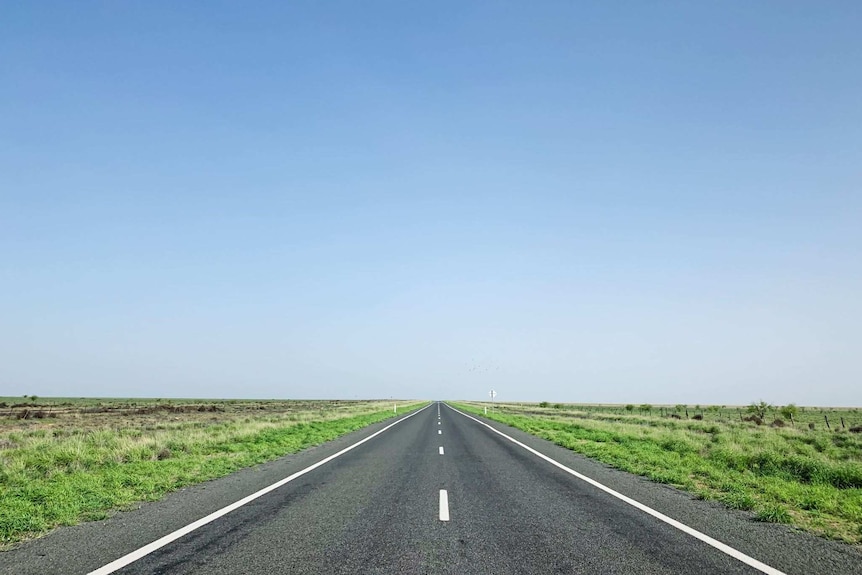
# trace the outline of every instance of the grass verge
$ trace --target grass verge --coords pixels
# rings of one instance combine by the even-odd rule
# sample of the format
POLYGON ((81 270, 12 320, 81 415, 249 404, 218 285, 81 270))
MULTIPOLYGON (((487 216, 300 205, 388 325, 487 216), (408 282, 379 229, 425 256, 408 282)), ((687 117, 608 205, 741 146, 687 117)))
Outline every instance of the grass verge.
MULTIPOLYGON (((134 420, 103 422, 94 427, 58 422, 22 429, 6 429, 0 436, 0 548, 8 548, 16 542, 42 534, 55 527, 104 518, 113 510, 128 508, 138 502, 156 500, 171 491, 220 476, 325 442, 393 416, 390 402, 363 402, 357 413, 328 413, 317 404, 311 412, 293 410, 289 415, 266 413, 253 417, 244 412, 235 417, 221 416, 185 421, 180 417, 156 424, 134 420)), ((416 403, 399 408, 399 415, 420 408, 425 403, 416 403)))
MULTIPOLYGON (((731 508, 752 511, 757 520, 790 524, 819 535, 857 545, 862 543, 862 463, 859 459, 862 445, 859 438, 846 433, 815 432, 808 430, 763 428, 754 425, 671 420, 638 416, 594 416, 576 411, 560 414, 560 410, 545 410, 532 406, 497 406, 485 416, 626 471, 692 492, 699 498, 719 501, 731 508)), ((484 406, 455 402, 454 407, 482 416, 484 406)))

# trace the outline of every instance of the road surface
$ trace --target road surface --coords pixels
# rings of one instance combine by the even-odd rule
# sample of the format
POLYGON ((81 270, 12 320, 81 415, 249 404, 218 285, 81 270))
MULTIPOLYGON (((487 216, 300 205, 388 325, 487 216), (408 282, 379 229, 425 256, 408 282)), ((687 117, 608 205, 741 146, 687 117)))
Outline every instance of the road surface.
POLYGON ((729 511, 713 503, 693 500, 690 495, 610 468, 506 426, 465 415, 442 403, 433 403, 422 411, 372 426, 319 447, 175 493, 162 500, 102 521, 62 529, 0 556, 1 574, 232 574, 530 574, 775 574, 834 575, 862 573, 862 554, 854 548, 795 532, 785 526, 757 523, 746 513, 729 511))

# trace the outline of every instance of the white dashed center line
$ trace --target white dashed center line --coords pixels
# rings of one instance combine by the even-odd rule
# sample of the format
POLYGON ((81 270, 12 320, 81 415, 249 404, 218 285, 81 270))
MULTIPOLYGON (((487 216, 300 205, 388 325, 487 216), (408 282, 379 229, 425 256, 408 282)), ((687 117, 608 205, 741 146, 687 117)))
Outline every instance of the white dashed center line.
POLYGON ((440 446, 439 449, 439 455, 444 455, 444 450, 443 446, 440 446))
POLYGON ((449 521, 449 514, 448 495, 446 490, 440 490, 439 501, 439 521, 449 521))
POLYGON ((438 430, 438 435, 441 435, 442 434, 442 430, 438 430))

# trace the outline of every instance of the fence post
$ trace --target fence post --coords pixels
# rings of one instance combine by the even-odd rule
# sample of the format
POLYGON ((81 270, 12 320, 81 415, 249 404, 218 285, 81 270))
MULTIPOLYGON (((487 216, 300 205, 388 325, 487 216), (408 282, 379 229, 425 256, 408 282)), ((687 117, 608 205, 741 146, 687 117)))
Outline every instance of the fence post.
POLYGON ((795 422, 794 422, 792 413, 789 413, 789 418, 793 427, 795 427, 795 422))
POLYGON ((845 427, 845 426, 843 417, 844 416, 840 417, 842 428, 843 430, 845 427))
POLYGON ((825 414, 824 413, 825 424, 826 422, 827 429, 831 430, 831 427, 828 420, 828 416, 825 414))

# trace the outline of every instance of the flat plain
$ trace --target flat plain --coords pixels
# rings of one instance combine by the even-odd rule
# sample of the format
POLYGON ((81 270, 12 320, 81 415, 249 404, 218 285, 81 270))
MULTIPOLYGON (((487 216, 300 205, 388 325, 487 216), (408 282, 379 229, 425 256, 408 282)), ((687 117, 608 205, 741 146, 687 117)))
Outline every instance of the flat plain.
POLYGON ((480 415, 486 411, 488 417, 613 466, 693 493, 696 498, 717 501, 732 509, 749 511, 760 521, 788 524, 815 534, 859 546, 862 541, 862 432, 862 413, 856 409, 797 407, 792 419, 783 419, 780 408, 767 409, 758 417, 746 406, 713 406, 591 405, 535 403, 487 403, 465 402, 452 405, 480 415))
MULTIPOLYGON (((751 512, 727 509, 722 505, 609 466, 565 447, 488 418, 471 416, 442 401, 364 426, 322 444, 169 493, 155 501, 133 505, 104 519, 61 528, 0 553, 0 574, 41 575, 45 573, 234 575, 275 571, 306 574, 401 573, 493 574, 596 573, 683 574, 858 575, 862 559, 860 547, 815 536, 785 525, 754 520, 751 512)), ((535 404, 521 407, 526 411, 544 409, 535 404)))
POLYGON ((0 397, 0 550, 22 540, 38 536, 57 526, 104 518, 117 509, 129 509, 142 501, 155 500, 178 488, 208 480, 318 444, 393 416, 394 403, 401 414, 419 406, 418 402, 380 401, 252 401, 238 400, 41 398, 31 396, 14 398, 0 397))

